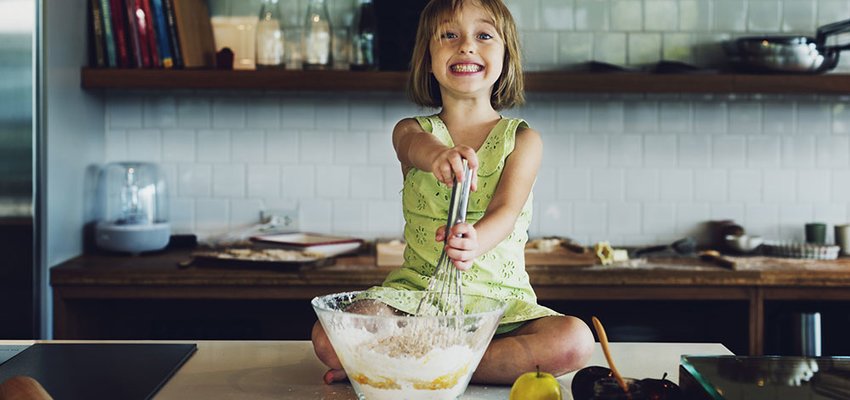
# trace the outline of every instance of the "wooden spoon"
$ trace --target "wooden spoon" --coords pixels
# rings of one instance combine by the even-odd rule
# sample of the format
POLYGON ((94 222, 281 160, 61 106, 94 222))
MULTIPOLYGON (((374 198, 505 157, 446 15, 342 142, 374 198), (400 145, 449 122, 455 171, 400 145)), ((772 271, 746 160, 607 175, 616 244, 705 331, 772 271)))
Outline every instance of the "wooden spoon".
POLYGON ((628 387, 623 378, 617 369, 614 363, 610 350, 606 333, 602 324, 598 318, 592 315, 592 321, 596 331, 606 359, 609 365, 609 367, 618 383, 625 393, 628 393, 628 387))

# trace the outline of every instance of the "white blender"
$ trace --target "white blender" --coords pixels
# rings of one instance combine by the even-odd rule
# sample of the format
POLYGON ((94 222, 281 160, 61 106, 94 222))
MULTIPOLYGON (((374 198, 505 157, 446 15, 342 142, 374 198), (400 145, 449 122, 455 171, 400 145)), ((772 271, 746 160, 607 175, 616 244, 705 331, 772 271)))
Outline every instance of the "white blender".
POLYGON ((167 195, 165 179, 160 169, 156 164, 143 162, 114 162, 106 165, 100 172, 98 190, 102 214, 102 219, 96 224, 95 237, 97 246, 105 250, 137 254, 142 252, 160 250, 168 244, 171 232, 168 220, 167 195))

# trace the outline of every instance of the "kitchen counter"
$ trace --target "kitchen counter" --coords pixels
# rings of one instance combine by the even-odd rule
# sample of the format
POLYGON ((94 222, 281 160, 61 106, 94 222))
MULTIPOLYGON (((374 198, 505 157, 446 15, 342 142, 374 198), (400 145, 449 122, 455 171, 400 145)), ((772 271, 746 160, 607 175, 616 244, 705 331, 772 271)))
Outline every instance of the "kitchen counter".
MULTIPOLYGON (((199 341, 197 352, 183 365, 154 398, 159 400, 182 399, 270 399, 277 398, 343 400, 357 399, 349 383, 324 384, 321 379, 326 369, 314 355, 311 342, 305 341, 199 341)), ((620 372, 625 376, 637 378, 660 378, 666 371, 671 381, 678 382, 678 367, 680 354, 726 355, 733 354, 721 344, 699 343, 611 343, 611 350, 620 372)), ((496 386, 470 385, 462 399, 492 400, 508 398, 510 386, 496 386)), ((597 344, 589 365, 607 366, 601 347, 597 344)), ((565 399, 572 399, 569 389, 574 372, 558 378, 564 390, 565 399)), ((0 344, 24 344, 33 342, 13 341, 0 341, 0 344)))
MULTIPOLYGON (((377 267, 375 257, 370 255, 339 257, 334 265, 294 270, 231 269, 191 267, 179 268, 178 263, 189 259, 189 250, 180 250, 140 256, 88 255, 75 258, 50 269, 50 279, 54 296, 54 334, 56 338, 75 339, 110 338, 105 328, 115 316, 106 317, 104 313, 110 302, 135 302, 140 308, 124 308, 122 313, 157 314, 150 307, 160 307, 161 311, 175 308, 164 300, 207 301, 253 301, 308 300, 317 295, 363 289, 380 283, 391 268, 377 267)), ((692 258, 659 258, 630 265, 577 267, 528 265, 527 270, 539 300, 615 300, 628 301, 661 300, 740 301, 747 306, 749 353, 753 355, 763 354, 765 302, 772 300, 800 300, 837 301, 850 299, 850 259, 789 265, 781 259, 767 259, 757 265, 744 265, 738 270, 731 270, 692 258)), ((309 317, 312 311, 307 307, 303 312, 309 317)), ((179 313, 172 318, 184 318, 179 313)))

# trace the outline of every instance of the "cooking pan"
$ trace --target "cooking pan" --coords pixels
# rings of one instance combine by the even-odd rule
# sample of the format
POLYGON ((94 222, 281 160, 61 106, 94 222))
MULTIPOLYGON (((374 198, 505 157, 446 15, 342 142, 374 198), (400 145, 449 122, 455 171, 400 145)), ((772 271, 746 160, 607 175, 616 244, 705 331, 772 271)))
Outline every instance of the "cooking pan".
POLYGON ((845 20, 818 27, 815 38, 803 36, 776 36, 744 37, 724 42, 723 47, 733 67, 738 70, 749 72, 817 74, 831 70, 837 65, 841 51, 850 48, 850 43, 834 45, 826 45, 828 37, 843 33, 850 32, 850 20, 845 20))

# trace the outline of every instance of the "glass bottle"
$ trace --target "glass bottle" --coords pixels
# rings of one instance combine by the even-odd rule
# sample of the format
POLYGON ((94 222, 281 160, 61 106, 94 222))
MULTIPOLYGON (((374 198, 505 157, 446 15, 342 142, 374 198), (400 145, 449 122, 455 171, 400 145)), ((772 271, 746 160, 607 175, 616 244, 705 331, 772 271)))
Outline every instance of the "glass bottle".
POLYGON ((378 47, 377 34, 378 36, 377 21, 373 0, 359 0, 359 4, 355 12, 354 20, 352 26, 352 43, 351 66, 351 70, 378 70, 378 47))
POLYGON ((332 29, 327 6, 325 0, 310 0, 307 11, 304 27, 302 47, 303 47, 303 65, 304 69, 330 69, 332 66, 332 29))
POLYGON ((284 40, 283 31, 281 24, 280 11, 278 5, 278 0, 263 0, 260 11, 256 29, 256 60, 257 68, 265 68, 282 67, 284 63, 284 40))

